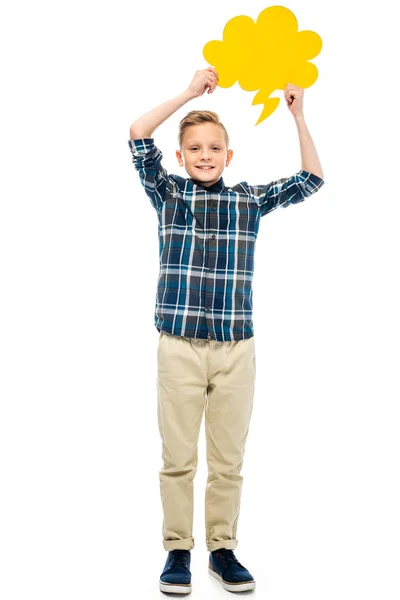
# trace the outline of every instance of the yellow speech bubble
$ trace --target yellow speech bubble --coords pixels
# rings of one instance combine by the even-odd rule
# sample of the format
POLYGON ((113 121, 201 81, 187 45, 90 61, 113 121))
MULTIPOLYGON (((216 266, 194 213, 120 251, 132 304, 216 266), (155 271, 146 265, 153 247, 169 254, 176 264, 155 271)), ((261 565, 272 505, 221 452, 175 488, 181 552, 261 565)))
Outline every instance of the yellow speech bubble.
POLYGON ((322 46, 322 39, 317 33, 308 30, 298 31, 298 23, 294 14, 288 9, 282 6, 272 6, 263 10, 259 15, 256 24, 251 17, 241 15, 230 19, 224 27, 223 41, 215 40, 208 42, 203 49, 203 55, 206 61, 215 68, 219 76, 218 85, 223 88, 229 88, 237 82, 244 91, 258 91, 251 104, 263 104, 264 108, 256 124, 260 123, 273 113, 281 99, 268 97, 276 90, 284 90, 289 82, 299 87, 309 88, 318 79, 318 68, 308 61, 320 53, 322 46))

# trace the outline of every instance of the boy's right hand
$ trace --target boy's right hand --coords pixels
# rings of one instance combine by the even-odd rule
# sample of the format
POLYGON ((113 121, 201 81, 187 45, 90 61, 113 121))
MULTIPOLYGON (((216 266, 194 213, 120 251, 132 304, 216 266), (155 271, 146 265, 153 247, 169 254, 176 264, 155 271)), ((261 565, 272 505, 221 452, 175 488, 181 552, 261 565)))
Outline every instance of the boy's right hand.
POLYGON ((218 83, 218 75, 214 67, 209 66, 205 69, 196 71, 195 75, 188 89, 193 97, 193 98, 198 97, 204 94, 205 91, 208 87, 208 93, 212 93, 215 89, 218 83))

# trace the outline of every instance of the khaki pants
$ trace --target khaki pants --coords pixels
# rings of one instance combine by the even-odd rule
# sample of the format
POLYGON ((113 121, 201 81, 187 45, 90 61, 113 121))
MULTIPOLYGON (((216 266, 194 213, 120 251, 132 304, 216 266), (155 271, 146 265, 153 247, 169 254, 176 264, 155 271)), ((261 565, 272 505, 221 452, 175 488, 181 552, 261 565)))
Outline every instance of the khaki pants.
POLYGON ((252 411, 256 369, 254 336, 246 339, 226 342, 196 338, 177 336, 161 331, 157 349, 158 371, 158 421, 162 444, 163 466, 159 473, 161 498, 164 516, 162 531, 164 550, 180 549, 190 550, 194 547, 193 526, 193 484, 198 462, 198 438, 204 410, 208 472, 208 478, 205 493, 205 538, 207 549, 212 551, 222 547, 235 549, 238 542, 236 537, 243 477, 240 475, 252 411))

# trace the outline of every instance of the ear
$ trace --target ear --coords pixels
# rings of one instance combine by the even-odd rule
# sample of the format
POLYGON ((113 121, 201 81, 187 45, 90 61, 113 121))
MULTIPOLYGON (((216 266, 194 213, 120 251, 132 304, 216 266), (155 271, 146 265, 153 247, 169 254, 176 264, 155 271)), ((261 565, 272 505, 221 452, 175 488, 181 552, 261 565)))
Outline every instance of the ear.
POLYGON ((181 153, 178 149, 176 152, 176 156, 179 164, 181 167, 184 166, 183 162, 183 158, 181 153))
POLYGON ((228 166, 233 156, 233 152, 232 150, 228 150, 227 155, 226 161, 226 165, 224 166, 228 166))

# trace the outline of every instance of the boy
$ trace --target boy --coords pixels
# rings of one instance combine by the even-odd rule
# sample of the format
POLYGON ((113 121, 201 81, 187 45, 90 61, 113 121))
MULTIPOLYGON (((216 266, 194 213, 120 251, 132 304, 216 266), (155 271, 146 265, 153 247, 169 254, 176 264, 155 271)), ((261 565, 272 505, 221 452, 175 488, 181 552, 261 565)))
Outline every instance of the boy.
POLYGON ((185 92, 142 116, 131 125, 129 145, 142 185, 159 217, 160 269, 156 298, 155 325, 160 334, 157 353, 158 365, 158 422, 162 443, 163 467, 160 472, 160 489, 164 515, 163 544, 168 555, 159 583, 161 591, 172 593, 191 593, 190 551, 193 547, 193 481, 197 467, 197 445, 200 426, 205 411, 208 475, 205 500, 206 543, 209 554, 209 573, 218 579, 226 590, 239 592, 256 588, 254 578, 234 555, 242 483, 241 469, 252 410, 256 369, 252 307, 252 281, 255 245, 260 217, 280 206, 285 207, 303 201, 324 184, 321 166, 302 113, 303 89, 289 83, 284 92, 288 108, 295 118, 300 140, 302 167, 294 176, 254 187, 244 181, 232 187, 225 186, 221 175, 232 159, 228 135, 217 114, 211 111, 192 111, 180 122, 178 162, 189 174, 189 178, 168 174, 161 164, 162 154, 151 137, 155 129, 184 104, 191 99, 214 91, 219 77, 213 67, 198 71, 185 92))

